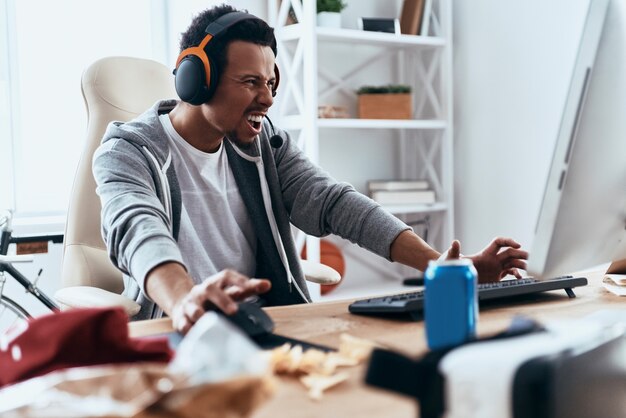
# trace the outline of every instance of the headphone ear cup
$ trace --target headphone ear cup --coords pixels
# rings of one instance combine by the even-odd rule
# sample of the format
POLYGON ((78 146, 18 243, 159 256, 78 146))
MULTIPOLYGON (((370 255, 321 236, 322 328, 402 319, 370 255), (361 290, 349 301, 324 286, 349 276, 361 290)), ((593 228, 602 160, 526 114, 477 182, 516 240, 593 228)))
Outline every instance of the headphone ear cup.
POLYGON ((208 102, 213 96, 218 84, 219 80, 219 75, 217 66, 210 57, 207 56, 210 69, 210 76, 209 83, 206 94, 206 99, 204 103, 208 102))
MULTIPOLYGON (((203 62, 197 55, 186 55, 180 62, 176 70, 175 79, 175 88, 178 95, 182 101, 195 105, 200 105, 208 101, 209 95, 209 89, 206 85, 206 75, 203 62)), ((214 75, 211 67, 212 76, 214 75)))

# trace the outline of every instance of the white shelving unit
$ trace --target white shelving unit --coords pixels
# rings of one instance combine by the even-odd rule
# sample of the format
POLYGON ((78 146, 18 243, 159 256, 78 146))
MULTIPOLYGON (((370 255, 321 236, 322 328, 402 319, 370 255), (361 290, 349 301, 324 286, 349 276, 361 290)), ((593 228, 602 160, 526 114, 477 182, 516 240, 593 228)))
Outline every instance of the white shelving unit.
MULTIPOLYGON (((312 161, 319 164, 329 137, 336 137, 359 144, 360 137, 374 133, 380 137, 380 147, 392 147, 391 154, 395 155, 391 176, 400 179, 427 179, 436 193, 437 203, 430 205, 400 205, 385 208, 407 222, 429 216, 429 243, 437 248, 447 246, 453 237, 452 87, 451 0, 430 0, 429 31, 428 36, 406 35, 363 31, 350 28, 329 28, 316 26, 316 2, 312 0, 268 0, 269 23, 276 28, 278 47, 278 65, 281 71, 281 91, 272 112, 278 126, 289 131, 312 161), (413 91, 414 118, 410 120, 380 120, 356 118, 356 90, 362 85, 393 84, 409 84, 413 91), (338 104, 347 106, 352 114, 349 119, 325 119, 317 117, 318 104, 338 104), (288 22, 289 10, 298 23, 288 22)), ((308 259, 319 261, 319 240, 306 237, 308 259)), ((367 8, 367 4, 381 7, 372 0, 348 0, 350 9, 367 8)), ((355 187, 363 192, 370 173, 362 172, 355 187)), ((397 0, 391 17, 400 17, 402 1, 397 0)), ((347 180, 335 174, 332 164, 320 164, 339 180, 347 180)), ((385 11, 394 7, 394 1, 386 2, 385 11)), ((394 274, 399 278, 408 271, 401 269, 394 274)), ((380 271, 394 275, 386 265, 380 271)), ((372 286, 375 292, 379 293, 380 286, 372 286)), ((304 243, 304 237, 299 237, 298 242, 304 243)), ((371 264, 367 259, 364 264, 371 264)))

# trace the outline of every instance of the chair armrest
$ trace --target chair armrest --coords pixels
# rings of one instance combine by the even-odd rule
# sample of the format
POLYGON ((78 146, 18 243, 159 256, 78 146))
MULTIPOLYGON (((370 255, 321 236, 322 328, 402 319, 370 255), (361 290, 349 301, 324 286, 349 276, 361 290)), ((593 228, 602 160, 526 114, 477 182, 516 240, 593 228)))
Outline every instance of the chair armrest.
POLYGON ((315 283, 327 285, 335 284, 341 281, 341 275, 334 269, 326 265, 306 260, 300 260, 301 266, 306 279, 308 281, 315 283))
POLYGON ((87 286, 74 286, 60 289, 54 295, 56 300, 61 304, 68 307, 73 308, 102 307, 122 307, 130 317, 138 313, 141 306, 134 301, 121 295, 95 287, 87 286))

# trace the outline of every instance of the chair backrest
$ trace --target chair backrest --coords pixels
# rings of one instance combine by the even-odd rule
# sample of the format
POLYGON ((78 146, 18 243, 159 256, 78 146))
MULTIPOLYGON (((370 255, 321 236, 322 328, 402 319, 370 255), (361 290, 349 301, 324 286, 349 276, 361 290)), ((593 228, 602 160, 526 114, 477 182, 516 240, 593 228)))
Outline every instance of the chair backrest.
POLYGON ((96 61, 83 74, 81 84, 88 117, 87 137, 76 173, 70 199, 65 228, 63 260, 61 277, 64 286, 92 286, 119 293, 123 290, 122 273, 113 266, 108 257, 105 245, 101 236, 101 204, 95 191, 96 186, 91 167, 93 154, 100 143, 108 123, 114 120, 127 121, 144 112, 158 100, 176 97, 173 77, 170 70, 164 65, 155 61, 128 57, 108 57, 96 61))

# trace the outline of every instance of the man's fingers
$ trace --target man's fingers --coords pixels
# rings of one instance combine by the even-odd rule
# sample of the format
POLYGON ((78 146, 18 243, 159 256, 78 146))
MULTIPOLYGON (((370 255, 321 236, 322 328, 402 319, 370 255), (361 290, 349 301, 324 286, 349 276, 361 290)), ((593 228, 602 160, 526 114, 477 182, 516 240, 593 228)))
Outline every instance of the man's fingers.
POLYGON ((252 296, 264 293, 268 291, 271 287, 271 281, 264 279, 250 279, 242 286, 232 286, 224 290, 231 297, 236 300, 241 300, 246 298, 252 296))
POLYGON ((221 289, 217 288, 208 288, 206 295, 206 300, 211 302, 215 307, 223 312, 228 315, 231 315, 237 312, 238 306, 236 302, 225 292, 221 289))
POLYGON ((517 268, 526 270, 527 264, 524 260, 518 259, 512 259, 505 261, 503 264, 503 269, 517 268))
POLYGON ((516 277, 518 279, 522 279, 522 276, 518 269, 514 268, 510 268, 503 271, 501 278, 503 278, 507 275, 512 275, 516 277))
POLYGON ((202 306, 203 305, 191 300, 187 300, 189 301, 185 301, 182 307, 184 315, 188 320, 192 324, 196 322, 201 318, 205 311, 202 306))
POLYGON ((230 269, 225 269, 214 275, 210 277, 204 282, 205 286, 218 286, 222 289, 225 289, 231 286, 240 286, 244 284, 248 281, 248 277, 242 274, 230 269))
POLYGON ((193 324, 187 320, 185 319, 177 321, 179 325, 174 325, 176 330, 184 335, 190 330, 193 324))
POLYGON ((447 253, 447 255, 446 259, 450 260, 451 259, 458 259, 460 256, 460 243, 458 240, 454 240, 451 245, 447 253))
POLYGON ((493 240, 489 246, 490 249, 495 249, 499 250, 500 248, 505 247, 520 248, 522 244, 520 244, 511 238, 499 237, 498 237, 493 240))
POLYGON ((172 313, 172 324, 175 330, 183 334, 187 333, 191 327, 193 323, 189 321, 189 320, 184 313, 182 305, 178 305, 180 306, 175 307, 172 313))
POLYGON ((251 288, 258 292, 259 293, 264 293, 270 290, 272 285, 270 281, 266 279, 262 279, 254 278, 249 281, 251 288))
POLYGON ((524 260, 528 259, 529 253, 526 251, 521 249, 511 248, 510 247, 506 249, 497 254, 498 259, 502 260, 515 259, 524 259, 524 260))

